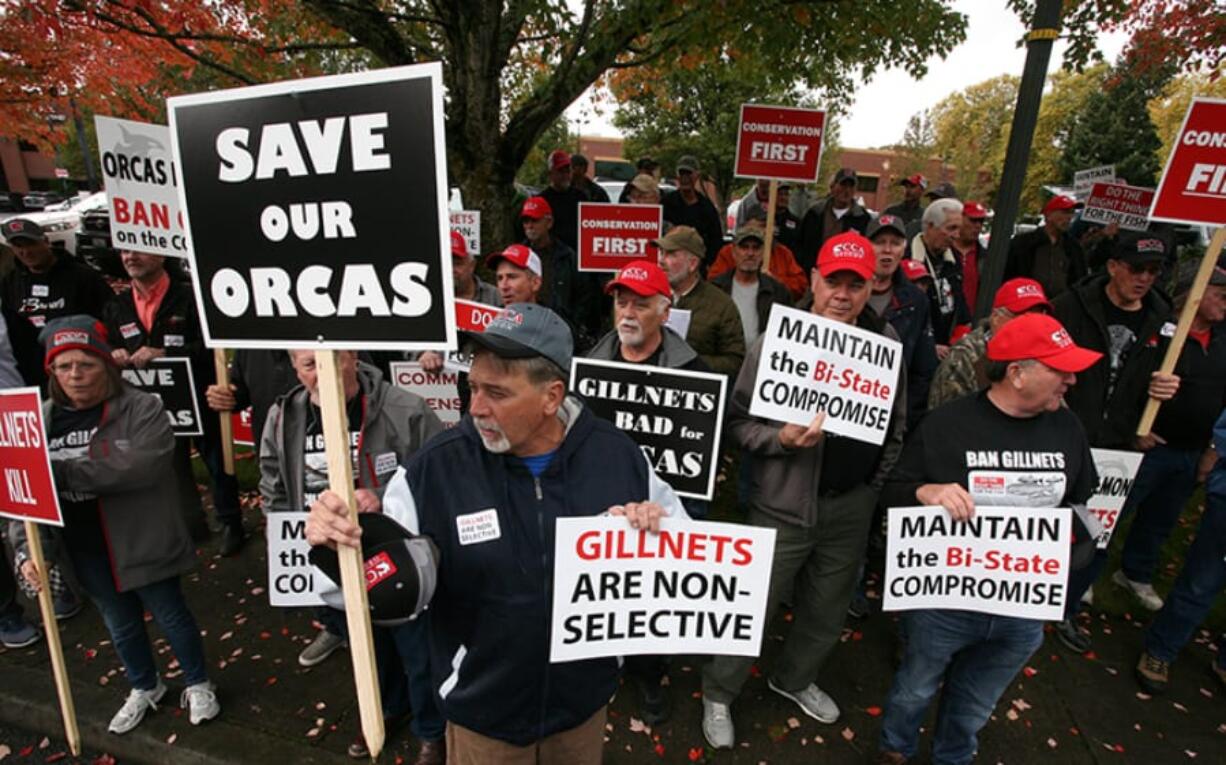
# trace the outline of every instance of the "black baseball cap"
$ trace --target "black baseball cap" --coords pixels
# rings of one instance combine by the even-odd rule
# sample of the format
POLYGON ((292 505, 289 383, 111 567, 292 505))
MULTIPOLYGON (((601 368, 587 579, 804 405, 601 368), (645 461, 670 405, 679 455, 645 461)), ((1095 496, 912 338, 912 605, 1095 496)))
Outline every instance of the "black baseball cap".
POLYGON ((951 198, 956 200, 959 196, 955 186, 949 182, 943 182, 926 192, 926 196, 935 199, 951 198))
POLYGON ((1137 264, 1151 262, 1160 262, 1165 260, 1167 255, 1166 244, 1162 239, 1151 234, 1123 235, 1119 237, 1112 251, 1111 258, 1125 262, 1137 264))
MULTIPOLYGON (((397 626, 406 622, 426 608, 433 596, 437 580, 437 553, 428 537, 414 535, 392 518, 381 513, 359 513, 357 518, 362 531, 362 546, 367 593, 372 623, 381 626, 397 626)), ((310 561, 340 588, 342 582, 337 551, 324 546, 315 546, 309 553, 310 561)))
POLYGON ((834 175, 833 183, 838 184, 848 181, 855 183, 857 180, 857 175, 855 170, 847 167, 842 167, 834 175))
POLYGON ((0 226, 7 241, 12 242, 22 238, 39 241, 47 239, 45 233, 40 225, 31 220, 23 218, 13 218, 3 222, 0 226))
POLYGON ((893 231, 905 239, 906 237, 905 223, 899 217, 889 214, 881 214, 875 218, 868 224, 866 235, 871 241, 880 231, 887 230, 893 231))

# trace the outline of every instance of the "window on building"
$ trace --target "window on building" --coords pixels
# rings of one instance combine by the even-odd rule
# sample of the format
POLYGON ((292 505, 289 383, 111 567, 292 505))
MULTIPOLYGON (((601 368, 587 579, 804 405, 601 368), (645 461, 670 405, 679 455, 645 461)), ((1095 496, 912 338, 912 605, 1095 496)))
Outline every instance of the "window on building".
POLYGON ((879 180, 878 176, 858 174, 857 179, 857 191, 867 194, 874 194, 877 192, 879 180))

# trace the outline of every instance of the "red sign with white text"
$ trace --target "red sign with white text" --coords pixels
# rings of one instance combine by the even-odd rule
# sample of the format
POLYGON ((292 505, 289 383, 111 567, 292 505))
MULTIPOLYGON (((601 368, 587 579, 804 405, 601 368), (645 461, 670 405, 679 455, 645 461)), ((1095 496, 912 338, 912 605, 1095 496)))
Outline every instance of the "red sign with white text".
POLYGON ((231 412, 232 432, 232 440, 234 444, 239 445, 255 446, 254 441, 252 414, 252 408, 249 407, 241 411, 231 412))
POLYGON ((0 516, 59 526, 64 526, 53 479, 45 435, 40 395, 37 388, 0 389, 0 471, 3 483, 0 489, 0 516))
POLYGON ((1175 142, 1158 188, 1149 219, 1180 223, 1215 225, 1226 225, 1226 99, 1194 98, 1175 142))
POLYGON ((741 110, 734 174, 738 177, 751 178, 765 178, 806 183, 817 182, 826 115, 825 111, 792 107, 743 104, 741 110))
POLYGON ((457 329, 462 331, 483 332, 495 316, 500 312, 501 308, 464 300, 455 299, 456 323, 457 329))
POLYGON ((1135 231, 1146 231, 1148 227, 1148 215, 1155 193, 1153 189, 1120 184, 1094 183, 1085 203, 1081 218, 1086 222, 1104 224, 1117 223, 1120 228, 1135 231))
POLYGON ((654 261, 657 257, 655 245, 651 243, 662 235, 663 227, 662 207, 657 205, 591 203, 580 203, 578 209, 578 247, 579 271, 615 272, 632 261, 646 259, 654 261))

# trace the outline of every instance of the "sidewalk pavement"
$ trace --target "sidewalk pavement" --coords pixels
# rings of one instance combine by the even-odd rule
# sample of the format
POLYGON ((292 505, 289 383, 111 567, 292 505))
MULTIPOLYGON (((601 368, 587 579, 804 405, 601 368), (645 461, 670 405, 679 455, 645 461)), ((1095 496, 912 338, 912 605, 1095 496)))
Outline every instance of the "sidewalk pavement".
MULTIPOLYGON (((185 579, 185 592, 205 634, 206 651, 223 710, 220 718, 195 729, 176 706, 182 682, 168 646, 155 626, 151 632, 171 689, 162 707, 126 736, 109 735, 105 727, 129 690, 98 614, 90 607, 61 628, 83 739, 88 750, 108 752, 120 763, 344 763, 344 750, 358 729, 348 652, 342 650, 314 669, 299 668, 295 656, 316 634, 307 609, 272 609, 268 604, 263 528, 255 530, 240 558, 218 559, 213 541, 200 550, 200 568, 185 579)), ((1076 657, 1061 648, 1052 634, 1008 690, 982 736, 979 762, 1161 763, 1221 761, 1226 747, 1226 692, 1208 670, 1212 655, 1209 632, 1202 632, 1174 666, 1171 690, 1155 699, 1140 693, 1131 675, 1149 614, 1121 617, 1096 616, 1086 619, 1094 634, 1094 653, 1076 657)), ((675 709, 672 719, 653 731, 635 717, 633 688, 627 687, 611 706, 605 754, 606 763, 680 762, 742 763, 797 762, 817 757, 832 763, 867 763, 875 751, 881 711, 893 672, 894 626, 891 616, 877 614, 862 622, 851 622, 819 682, 841 705, 844 716, 834 725, 820 725, 766 688, 765 676, 788 625, 786 614, 772 625, 759 667, 733 710, 739 745, 731 752, 709 751, 701 735, 699 694, 700 657, 673 657, 670 689, 675 709)), ((49 735, 53 752, 63 750, 62 730, 44 641, 24 650, 0 650, 0 668, 5 700, 0 705, 0 722, 49 735)), ((416 746, 404 731, 391 735, 383 763, 410 761, 416 746)), ((259 513, 249 510, 248 523, 255 523, 259 513)))

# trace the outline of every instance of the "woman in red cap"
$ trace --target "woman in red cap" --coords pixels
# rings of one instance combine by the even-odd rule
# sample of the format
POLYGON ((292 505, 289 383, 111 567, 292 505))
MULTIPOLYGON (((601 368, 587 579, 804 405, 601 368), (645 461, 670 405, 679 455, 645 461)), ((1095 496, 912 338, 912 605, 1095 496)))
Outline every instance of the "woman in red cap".
MULTIPOLYGON (((45 345, 50 399, 45 405, 47 444, 65 525, 59 538, 60 559, 71 564, 81 585, 102 616, 133 689, 108 726, 116 735, 130 731, 160 702, 167 689, 160 678, 143 619, 148 610, 167 636, 187 683, 180 700, 194 726, 215 717, 221 712, 213 685, 208 680, 201 633, 183 597, 178 578, 195 564, 195 553, 182 515, 174 509, 177 493, 172 466, 174 438, 160 399, 126 386, 112 358, 103 325, 91 317, 78 315, 50 322, 40 336, 45 345)), ((13 532, 21 574, 37 588, 37 570, 28 557, 23 528, 14 523, 13 532)))

